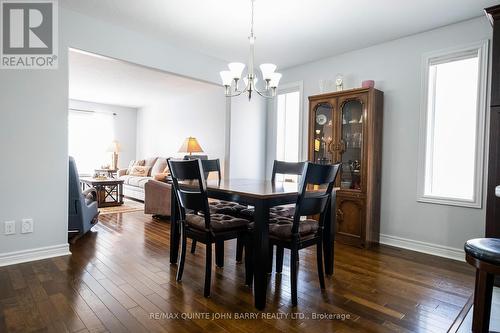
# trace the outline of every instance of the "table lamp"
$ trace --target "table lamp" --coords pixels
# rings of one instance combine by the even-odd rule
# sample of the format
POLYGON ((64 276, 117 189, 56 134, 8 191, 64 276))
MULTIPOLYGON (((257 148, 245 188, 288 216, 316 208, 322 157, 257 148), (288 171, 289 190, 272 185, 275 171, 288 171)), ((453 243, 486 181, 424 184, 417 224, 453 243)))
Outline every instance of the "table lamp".
POLYGON ((108 146, 107 151, 112 153, 111 170, 115 170, 118 169, 118 154, 121 150, 121 147, 117 140, 113 140, 111 144, 108 146))
POLYGON ((197 153, 198 152, 203 152, 203 150, 195 137, 189 137, 187 138, 186 138, 182 145, 179 149, 178 153, 189 153, 191 156, 193 152, 197 153))

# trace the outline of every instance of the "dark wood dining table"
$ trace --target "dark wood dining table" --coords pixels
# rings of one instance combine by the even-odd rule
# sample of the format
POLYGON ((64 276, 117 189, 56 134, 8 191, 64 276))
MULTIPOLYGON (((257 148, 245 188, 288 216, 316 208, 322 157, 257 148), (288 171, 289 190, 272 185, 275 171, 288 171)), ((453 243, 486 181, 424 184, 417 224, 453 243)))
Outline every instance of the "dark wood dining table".
MULTIPOLYGON (((237 202, 243 205, 253 206, 255 210, 254 217, 255 222, 254 233, 254 257, 256 262, 254 266, 254 297, 255 307, 260 310, 265 309, 268 272, 266 263, 269 257, 269 244, 268 233, 269 211, 271 207, 295 203, 298 196, 298 184, 289 182, 272 182, 268 180, 233 179, 219 181, 215 180, 207 180, 207 193, 209 198, 237 202)), ((329 275, 333 274, 334 246, 334 216, 335 190, 332 194, 331 206, 327 207, 326 220, 332 223, 325 223, 323 247, 325 268, 325 273, 329 275)), ((170 250, 170 263, 176 264, 179 252, 180 234, 180 229, 177 222, 179 218, 179 209, 174 192, 172 190, 170 250)))

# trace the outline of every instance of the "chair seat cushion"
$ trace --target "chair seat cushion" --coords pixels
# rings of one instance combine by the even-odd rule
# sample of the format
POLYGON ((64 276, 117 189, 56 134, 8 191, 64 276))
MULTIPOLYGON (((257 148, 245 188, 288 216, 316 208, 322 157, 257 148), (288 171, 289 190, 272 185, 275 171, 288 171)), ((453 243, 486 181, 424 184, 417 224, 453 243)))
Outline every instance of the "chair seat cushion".
MULTIPOLYGON (((276 238, 281 239, 287 240, 292 238, 292 233, 293 219, 288 217, 283 217, 275 217, 270 219, 269 230, 269 235, 276 238)), ((312 235, 316 233, 319 227, 318 221, 311 219, 307 219, 299 222, 299 235, 301 238, 312 235)))
POLYGON ((254 208, 246 208, 242 210, 239 213, 240 216, 246 219, 253 220, 255 211, 254 212, 254 208))
MULTIPOLYGON (((243 219, 224 214, 211 214, 210 217, 211 224, 211 228, 214 232, 227 231, 237 229, 245 229, 250 221, 243 219)), ((205 231, 205 220, 204 216, 196 214, 186 214, 186 223, 192 227, 200 230, 205 231)))
POLYGON ((282 206, 272 207, 270 210, 270 212, 276 214, 280 216, 289 217, 293 218, 293 217, 295 213, 295 205, 285 205, 287 206, 282 206))
POLYGON ((211 214, 224 214, 233 216, 237 217, 239 216, 239 212, 247 208, 247 207, 234 202, 222 201, 217 200, 219 201, 213 201, 209 202, 210 210, 211 214))
MULTIPOLYGON (((270 208, 269 215, 270 215, 270 219, 277 217, 288 217, 293 218, 293 216, 295 212, 295 207, 294 205, 292 206, 279 206, 270 208)), ((239 211, 238 216, 239 216, 246 219, 252 220, 254 219, 255 211, 253 207, 249 208, 247 208, 239 211)))
POLYGON ((469 240, 465 243, 464 248, 465 252, 471 256, 480 260, 488 262, 496 265, 500 265, 500 239, 492 238, 479 238, 475 239, 469 240))

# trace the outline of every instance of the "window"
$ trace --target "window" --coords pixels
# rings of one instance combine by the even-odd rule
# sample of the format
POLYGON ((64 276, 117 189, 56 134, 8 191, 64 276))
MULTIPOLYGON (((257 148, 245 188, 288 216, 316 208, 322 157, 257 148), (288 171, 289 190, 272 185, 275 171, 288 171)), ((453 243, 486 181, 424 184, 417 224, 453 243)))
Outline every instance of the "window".
MULTIPOLYGON (((284 90, 278 93, 277 100, 277 112, 276 147, 276 159, 278 160, 290 162, 298 162, 300 159, 300 146, 301 128, 300 124, 301 116, 301 97, 300 88, 295 87, 293 88, 284 90)), ((295 176, 287 176, 287 180, 295 181, 297 180, 295 176)))
POLYGON ((93 175, 95 169, 100 168, 102 165, 111 163, 111 156, 107 149, 114 138, 114 117, 111 113, 106 113, 87 111, 70 110, 68 118, 68 149, 69 155, 74 157, 78 168, 78 172, 82 175, 93 175))
POLYGON ((485 100, 486 94, 487 43, 483 42, 472 46, 451 51, 436 53, 424 57, 423 92, 419 171, 419 201, 481 208, 483 157, 485 100))

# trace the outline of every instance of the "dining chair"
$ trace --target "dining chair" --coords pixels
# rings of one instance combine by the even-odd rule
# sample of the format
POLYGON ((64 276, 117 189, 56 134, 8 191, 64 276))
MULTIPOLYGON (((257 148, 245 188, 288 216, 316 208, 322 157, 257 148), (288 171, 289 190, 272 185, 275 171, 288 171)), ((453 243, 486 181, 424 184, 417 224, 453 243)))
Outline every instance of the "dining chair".
MULTIPOLYGON (((234 202, 225 201, 219 200, 209 201, 209 209, 212 214, 224 214, 236 217, 240 217, 240 211, 246 209, 247 207, 234 202)), ((210 173, 215 172, 219 183, 221 182, 221 176, 220 159, 206 159, 201 161, 204 175, 205 179, 208 179, 210 173)), ((218 243, 220 244, 216 244, 216 265, 219 267, 223 267, 224 263, 224 248, 223 244, 218 243)), ((191 246, 191 253, 194 254, 196 250, 196 240, 193 240, 191 246)), ((239 238, 237 244, 242 244, 239 238)), ((242 245, 238 245, 238 246, 242 247, 242 245)))
MULTIPOLYGON (((276 183, 276 176, 280 175, 287 176, 285 175, 301 176, 304 168, 305 162, 290 162, 274 160, 273 165, 271 181, 276 183)), ((270 217, 284 216, 285 217, 293 217, 295 208, 295 205, 283 205, 283 206, 270 207, 270 217)), ((240 211, 239 216, 253 221, 254 215, 254 208, 252 207, 240 211)), ((241 239, 238 239, 237 244, 237 250, 236 259, 239 263, 242 259, 243 247, 243 243, 241 239)), ((277 260, 284 257, 284 249, 280 247, 277 247, 276 252, 277 260)))
MULTIPOLYGON (((274 160, 271 180, 273 183, 276 182, 276 175, 282 175, 284 176, 288 175, 301 176, 304 168, 305 162, 289 162, 274 160)), ((271 216, 276 215, 282 216, 293 217, 294 211, 294 205, 286 205, 284 206, 271 207, 270 212, 271 216)), ((249 219, 253 219, 254 213, 254 209, 249 207, 248 209, 242 210, 240 216, 249 219)))
POLYGON ((177 160, 167 159, 168 164, 176 197, 179 205, 180 217, 179 223, 181 230, 181 256, 177 273, 177 280, 181 282, 185 263, 187 242, 187 238, 197 241, 206 245, 206 258, 204 292, 204 297, 209 297, 210 293, 212 262, 212 244, 222 243, 226 240, 237 238, 242 233, 248 232, 248 227, 249 221, 244 219, 222 214, 211 213, 207 193, 207 187, 201 160, 197 159, 193 160, 177 160))
MULTIPOLYGON (((298 260, 299 250, 316 245, 318 275, 321 289, 325 288, 322 252, 323 229, 326 223, 332 223, 325 219, 327 208, 331 204, 332 192, 339 168, 341 163, 330 165, 323 165, 306 162, 299 188, 299 193, 295 208, 293 217, 277 216, 270 219, 269 229, 270 251, 275 244, 278 248, 286 248, 291 250, 290 265, 291 273, 292 305, 297 306, 297 288, 298 260), (319 214, 319 221, 307 217, 319 214)), ((246 283, 251 284, 253 254, 252 241, 245 241, 245 264, 247 268, 246 283)), ((281 265, 284 258, 277 255, 277 262, 281 259, 281 265)))

